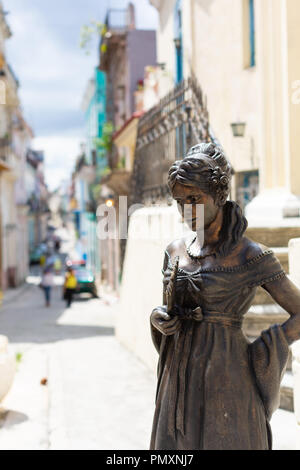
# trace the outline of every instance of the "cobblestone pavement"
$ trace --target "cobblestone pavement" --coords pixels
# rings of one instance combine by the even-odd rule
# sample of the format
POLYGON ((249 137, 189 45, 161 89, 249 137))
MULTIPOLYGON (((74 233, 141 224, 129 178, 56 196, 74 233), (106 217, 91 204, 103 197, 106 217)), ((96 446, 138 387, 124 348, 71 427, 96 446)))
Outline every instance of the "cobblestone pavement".
MULTIPOLYGON (((13 387, 3 403, 0 413, 0 449, 105 449, 110 450, 147 449, 149 444, 154 404, 156 380, 154 375, 137 359, 115 340, 113 326, 117 304, 109 305, 103 300, 78 299, 69 310, 65 309, 61 296, 61 288, 58 284, 55 289, 51 308, 45 309, 42 293, 36 285, 32 285, 0 309, 0 333, 9 337, 11 352, 21 355, 13 387), (41 379, 47 379, 47 386, 41 386, 41 379)), ((274 447, 278 449, 297 449, 297 430, 294 415, 280 410, 275 414, 272 422, 274 435, 274 447)))

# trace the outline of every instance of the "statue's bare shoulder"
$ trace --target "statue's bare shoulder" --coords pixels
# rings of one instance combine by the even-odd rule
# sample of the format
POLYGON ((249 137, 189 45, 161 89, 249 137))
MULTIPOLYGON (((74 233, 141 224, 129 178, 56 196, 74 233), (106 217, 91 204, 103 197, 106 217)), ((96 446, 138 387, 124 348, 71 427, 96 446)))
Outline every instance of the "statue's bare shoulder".
POLYGON ((250 239, 244 236, 242 239, 241 244, 241 253, 244 259, 247 261, 261 254, 265 251, 269 250, 269 248, 263 244, 257 243, 250 239))

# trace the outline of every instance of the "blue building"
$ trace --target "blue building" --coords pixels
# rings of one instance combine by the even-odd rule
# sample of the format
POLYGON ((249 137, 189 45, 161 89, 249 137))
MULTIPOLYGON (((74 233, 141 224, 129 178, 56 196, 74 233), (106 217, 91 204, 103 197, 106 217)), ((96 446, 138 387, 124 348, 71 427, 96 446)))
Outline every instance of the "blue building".
POLYGON ((85 124, 86 146, 85 155, 86 153, 86 162, 88 165, 92 165, 96 167, 97 174, 106 168, 107 164, 105 149, 97 148, 97 139, 101 139, 103 135, 103 127, 106 122, 106 75, 97 68, 95 68, 94 77, 88 83, 82 104, 82 108, 85 114, 85 124))
POLYGON ((93 79, 89 80, 84 96, 82 104, 82 109, 85 114, 85 142, 82 144, 81 153, 78 159, 73 177, 74 198, 76 202, 76 207, 73 211, 75 224, 78 236, 77 250, 80 258, 85 260, 88 268, 99 274, 101 269, 100 262, 100 245, 97 241, 96 232, 97 220, 95 215, 97 199, 92 189, 99 183, 107 167, 107 159, 106 150, 98 145, 99 141, 103 136, 103 129, 106 122, 106 75, 97 68, 95 68, 93 79))

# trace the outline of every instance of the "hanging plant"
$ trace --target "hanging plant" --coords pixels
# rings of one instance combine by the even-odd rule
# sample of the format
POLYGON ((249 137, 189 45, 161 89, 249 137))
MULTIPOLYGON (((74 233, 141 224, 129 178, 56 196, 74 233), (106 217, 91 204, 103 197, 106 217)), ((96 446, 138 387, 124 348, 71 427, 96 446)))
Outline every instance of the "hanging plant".
MULTIPOLYGON (((95 36, 101 38, 103 38, 107 32, 107 26, 103 23, 93 20, 87 25, 82 25, 80 33, 80 47, 86 51, 86 54, 90 54, 91 50, 91 45, 92 41, 95 36)), ((102 44, 101 47, 101 52, 105 53, 107 51, 107 47, 106 44, 102 44), (105 46, 102 51, 102 45, 105 46)))

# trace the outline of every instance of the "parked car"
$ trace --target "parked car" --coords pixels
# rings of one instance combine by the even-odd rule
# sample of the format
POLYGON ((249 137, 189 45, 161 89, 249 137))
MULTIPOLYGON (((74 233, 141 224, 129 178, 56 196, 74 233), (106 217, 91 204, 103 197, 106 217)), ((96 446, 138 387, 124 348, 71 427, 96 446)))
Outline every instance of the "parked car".
POLYGON ((76 291, 78 294, 85 293, 90 293, 93 297, 97 298, 98 297, 97 286, 96 288, 95 278, 92 272, 86 269, 81 267, 80 269, 76 269, 74 270, 77 281, 77 287, 76 291))

